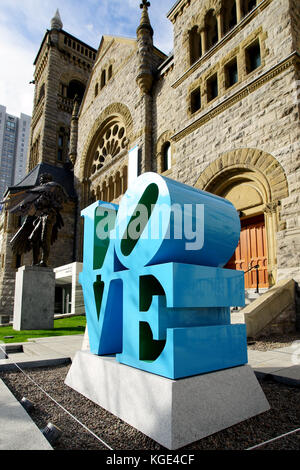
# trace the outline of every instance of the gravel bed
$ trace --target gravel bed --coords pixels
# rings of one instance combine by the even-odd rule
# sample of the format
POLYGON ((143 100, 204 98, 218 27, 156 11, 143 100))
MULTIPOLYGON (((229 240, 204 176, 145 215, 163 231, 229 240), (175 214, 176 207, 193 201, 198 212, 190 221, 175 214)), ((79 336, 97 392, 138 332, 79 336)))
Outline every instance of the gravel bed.
MULTIPOLYGON (((215 450, 243 450, 298 428, 300 424, 299 389, 267 380, 260 382, 271 407, 268 411, 185 447, 179 451, 215 450)), ((64 384, 70 365, 51 368, 25 370, 27 374, 58 402, 114 450, 130 450, 167 451, 163 447, 84 397, 64 384)), ((20 372, 9 371, 0 373, 0 377, 19 401, 25 396, 33 403, 34 407, 29 414, 38 427, 42 429, 50 422, 59 427, 63 433, 53 446, 54 450, 107 450, 107 448, 67 414, 20 372)), ((300 432, 263 446, 259 450, 300 450, 300 432)))
POLYGON ((300 330, 299 332, 277 335, 263 336, 255 340, 248 340, 248 348, 250 349, 262 351, 266 351, 279 348, 288 347, 292 345, 294 341, 300 341, 300 330))

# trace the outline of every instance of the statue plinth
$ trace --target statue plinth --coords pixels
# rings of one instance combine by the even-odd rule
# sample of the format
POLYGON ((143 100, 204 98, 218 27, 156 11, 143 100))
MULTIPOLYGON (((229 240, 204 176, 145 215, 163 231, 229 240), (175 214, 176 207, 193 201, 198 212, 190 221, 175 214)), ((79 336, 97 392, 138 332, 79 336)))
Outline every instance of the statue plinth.
POLYGON ((246 365, 177 380, 172 380, 118 363, 114 357, 92 355, 89 351, 78 351, 72 361, 72 365, 66 378, 65 384, 170 450, 176 450, 184 446, 234 425, 268 410, 270 407, 251 367, 246 365))
POLYGON ((16 274, 14 309, 13 329, 17 331, 28 330, 53 329, 54 325, 55 280, 55 274, 52 268, 32 266, 24 266, 19 268, 16 274))

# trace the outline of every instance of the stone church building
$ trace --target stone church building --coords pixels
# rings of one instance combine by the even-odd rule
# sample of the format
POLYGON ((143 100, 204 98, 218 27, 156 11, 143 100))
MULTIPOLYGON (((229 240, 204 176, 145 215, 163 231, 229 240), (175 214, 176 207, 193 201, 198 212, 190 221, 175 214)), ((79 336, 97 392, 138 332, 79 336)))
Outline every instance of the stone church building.
MULTIPOLYGON (((70 197, 63 214, 65 225, 51 253, 51 265, 57 267, 82 260, 82 222, 79 211, 96 200, 118 202, 126 190, 131 173, 130 162, 135 161, 138 174, 151 170, 187 184, 229 199, 240 213, 242 229, 239 246, 227 267, 246 271, 259 264, 259 287, 269 288, 283 279, 300 280, 300 127, 299 123, 300 89, 300 10, 298 0, 178 0, 167 15, 173 26, 174 38, 173 54, 167 56, 154 46, 150 4, 143 0, 136 38, 131 39, 104 35, 97 51, 65 31, 58 11, 51 21, 35 60, 35 92, 27 177, 22 182, 7 191, 7 195, 33 186, 44 171, 52 173, 55 180, 64 184, 70 197)), ((13 257, 8 243, 22 221, 2 210, 0 223, 1 239, 0 314, 13 314, 14 278, 17 267, 31 262, 29 255, 13 257)), ((256 271, 251 269, 245 276, 245 288, 254 288, 256 284, 256 271)))

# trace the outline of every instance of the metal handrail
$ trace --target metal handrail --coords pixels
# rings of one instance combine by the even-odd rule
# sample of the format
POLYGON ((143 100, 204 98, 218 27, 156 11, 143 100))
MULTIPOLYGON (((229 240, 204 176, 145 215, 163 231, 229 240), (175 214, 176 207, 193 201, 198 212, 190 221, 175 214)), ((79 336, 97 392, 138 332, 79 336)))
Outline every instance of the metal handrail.
POLYGON ((245 270, 244 275, 253 270, 254 269, 256 269, 256 288, 255 293, 259 293, 259 276, 258 272, 259 266, 257 263, 257 265, 250 267, 246 272, 245 270))
MULTIPOLYGON (((259 277, 258 272, 259 266, 258 264, 256 265, 251 267, 246 271, 244 271, 244 275, 253 270, 254 269, 256 269, 256 288, 255 293, 259 293, 259 277)), ((233 310, 238 310, 238 307, 233 307, 233 310)))

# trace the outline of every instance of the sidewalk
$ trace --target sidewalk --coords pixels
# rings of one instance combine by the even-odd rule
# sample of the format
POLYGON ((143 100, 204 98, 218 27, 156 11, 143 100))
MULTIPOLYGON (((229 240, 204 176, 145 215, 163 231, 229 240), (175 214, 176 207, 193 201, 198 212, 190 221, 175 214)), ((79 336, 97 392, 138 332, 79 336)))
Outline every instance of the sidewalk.
POLYGON ((270 375, 275 380, 290 385, 300 387, 300 343, 297 349, 293 346, 286 347, 270 350, 265 352, 254 350, 248 350, 248 363, 253 369, 258 378, 262 378, 270 375))
MULTIPOLYGON (((84 335, 68 336, 35 339, 27 343, 7 345, 7 358, 2 360, 0 354, 0 450, 33 448, 44 449, 52 449, 40 431, 33 422, 22 406, 13 396, 1 380, 1 371, 16 370, 15 362, 22 369, 45 366, 53 366, 70 363, 78 350, 82 349, 84 335), (30 439, 24 439, 24 434, 29 435, 30 439)), ((294 346, 264 352, 248 349, 248 362, 259 379, 270 375, 274 380, 295 386, 300 386, 300 353, 297 354, 294 346)))
POLYGON ((70 336, 61 336, 44 338, 32 339, 25 343, 13 343, 5 345, 0 345, 3 348, 5 348, 8 359, 2 359, 0 355, 0 372, 6 370, 15 370, 14 362, 22 368, 54 366, 59 364, 70 363, 77 351, 81 349, 84 335, 72 335, 70 336))
POLYGON ((40 430, 31 419, 23 407, 6 386, 1 379, 1 372, 9 370, 17 370, 15 363, 23 370, 33 367, 51 367, 61 364, 66 364, 70 363, 76 352, 82 347, 83 335, 75 335, 73 336, 66 336, 35 339, 26 343, 17 343, 5 345, 0 345, 6 349, 7 359, 3 359, 3 353, 0 349, 0 450, 52 450, 51 446, 40 430))

